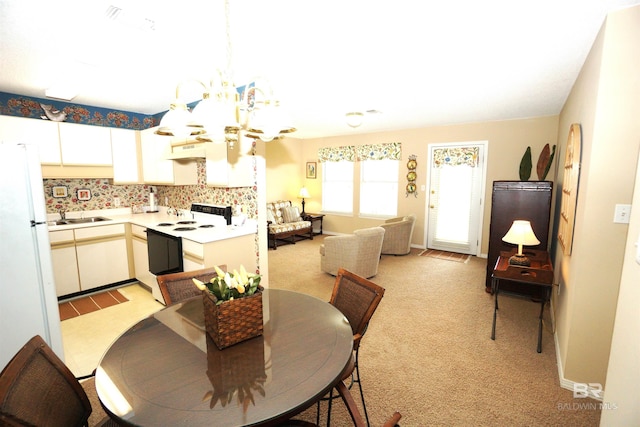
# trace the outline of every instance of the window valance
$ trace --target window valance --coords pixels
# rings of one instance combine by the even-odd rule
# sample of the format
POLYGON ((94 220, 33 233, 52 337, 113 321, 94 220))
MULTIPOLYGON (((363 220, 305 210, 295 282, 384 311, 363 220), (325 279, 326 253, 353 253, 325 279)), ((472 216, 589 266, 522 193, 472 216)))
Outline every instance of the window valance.
POLYGON ((318 150, 318 161, 322 162, 333 161, 331 162, 344 161, 381 160, 385 159, 396 160, 401 160, 401 142, 394 142, 392 143, 370 144, 359 146, 323 147, 318 150))
POLYGON ((394 142, 392 143, 372 144, 359 146, 356 148, 358 160, 382 160, 386 159, 391 160, 401 160, 401 142, 394 142))
POLYGON ((355 161, 356 151, 354 146, 343 146, 339 147, 324 147, 318 149, 318 162, 326 162, 328 161, 332 162, 345 161, 355 161))
POLYGON ((456 166, 465 165, 475 167, 478 165, 479 147, 463 147, 459 148, 447 148, 435 149, 433 152, 433 167, 441 167, 445 165, 456 166))

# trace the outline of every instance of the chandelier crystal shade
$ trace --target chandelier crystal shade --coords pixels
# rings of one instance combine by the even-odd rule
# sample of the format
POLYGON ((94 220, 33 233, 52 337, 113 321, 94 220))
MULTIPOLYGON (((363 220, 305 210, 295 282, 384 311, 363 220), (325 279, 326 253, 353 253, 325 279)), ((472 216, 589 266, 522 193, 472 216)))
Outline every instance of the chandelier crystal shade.
POLYGON ((274 97, 271 85, 265 78, 257 78, 242 87, 236 87, 230 77, 231 47, 229 24, 229 0, 225 0, 225 7, 227 50, 227 70, 217 70, 209 85, 196 81, 205 89, 201 99, 190 113, 185 103, 180 100, 179 85, 176 90, 176 100, 162 119, 157 133, 183 139, 195 136, 199 140, 233 144, 243 132, 246 136, 260 139, 266 142, 279 138, 288 133, 295 132, 296 128, 291 123, 289 116, 280 105, 280 101, 274 97))

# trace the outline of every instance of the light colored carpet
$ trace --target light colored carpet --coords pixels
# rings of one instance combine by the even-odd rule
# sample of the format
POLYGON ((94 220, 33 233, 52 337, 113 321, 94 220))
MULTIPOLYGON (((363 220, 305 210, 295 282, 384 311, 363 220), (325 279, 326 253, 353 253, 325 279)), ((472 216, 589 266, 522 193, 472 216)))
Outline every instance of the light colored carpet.
MULTIPOLYGON (((544 312, 545 327, 541 354, 536 353, 539 305, 528 300, 501 295, 495 341, 490 339, 493 310, 493 297, 485 292, 486 259, 472 257, 466 264, 417 255, 422 251, 415 249, 407 256, 381 256, 378 275, 370 279, 386 289, 384 297, 372 319, 360 349, 360 366, 367 405, 372 426, 380 426, 396 409, 402 413, 401 426, 598 426, 600 412, 596 402, 589 399, 573 399, 571 391, 560 388, 548 305, 544 312)), ((303 241, 269 251, 270 287, 306 292, 328 302, 335 278, 320 271, 319 246, 324 238, 318 236, 312 241, 303 241)), ((331 424, 338 426, 351 425, 345 414, 331 424)), ((299 417, 315 421, 315 410, 308 410, 299 417)), ((332 419, 341 414, 338 410, 332 413, 332 419)), ((335 409, 341 409, 345 406, 339 401, 335 409)))
MULTIPOLYGON (((380 426, 396 409, 402 413, 401 426, 597 426, 600 418, 597 402, 590 399, 573 399, 572 392, 559 387, 553 336, 547 327, 551 324, 549 310, 545 308, 542 354, 536 352, 539 305, 525 299, 501 296, 495 341, 490 339, 494 298, 485 292, 486 260, 473 257, 466 264, 417 255, 422 251, 415 249, 407 256, 382 256, 378 274, 372 280, 386 289, 385 296, 373 317, 360 349, 360 366, 371 426, 380 426)), ((320 271, 319 248, 324 236, 316 236, 313 241, 303 241, 269 250, 269 287, 304 292, 328 302, 335 278, 320 271)), ((332 412, 332 425, 341 427, 352 425, 342 403, 338 398, 332 412)), ((100 419, 100 405, 89 382, 88 387, 95 414, 91 419, 100 419)), ((295 418, 316 422, 315 405, 295 418)), ((327 421, 324 404, 321 425, 327 421)), ((360 400, 355 388, 353 395, 359 404, 360 400)))

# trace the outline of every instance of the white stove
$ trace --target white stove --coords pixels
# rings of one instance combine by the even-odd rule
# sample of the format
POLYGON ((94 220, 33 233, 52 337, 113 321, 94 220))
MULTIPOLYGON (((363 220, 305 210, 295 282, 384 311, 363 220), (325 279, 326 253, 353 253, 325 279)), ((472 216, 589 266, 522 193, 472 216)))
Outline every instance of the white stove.
POLYGON ((170 235, 180 237, 187 237, 200 231, 216 230, 225 229, 231 222, 231 206, 220 206, 208 204, 193 204, 188 215, 177 217, 175 221, 167 221, 159 223, 151 227, 157 230, 170 235))

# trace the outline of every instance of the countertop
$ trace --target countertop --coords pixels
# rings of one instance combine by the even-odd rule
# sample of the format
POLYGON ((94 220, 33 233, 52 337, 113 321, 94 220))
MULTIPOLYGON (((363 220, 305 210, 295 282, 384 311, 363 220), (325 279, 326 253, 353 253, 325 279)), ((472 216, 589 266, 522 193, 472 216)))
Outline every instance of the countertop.
MULTIPOLYGON (((124 223, 129 223, 163 232, 202 244, 248 235, 257 233, 257 221, 248 219, 242 226, 228 225, 221 227, 203 228, 187 231, 174 231, 172 227, 157 226, 161 223, 175 223, 180 221, 193 219, 188 211, 181 211, 181 216, 167 214, 167 207, 159 206, 158 212, 134 213, 128 208, 87 211, 71 211, 66 214, 67 219, 98 216, 109 218, 109 221, 90 223, 59 225, 49 225, 49 231, 55 231, 102 226, 124 223)), ((60 214, 47 214, 47 221, 52 222, 60 219, 60 214)))

